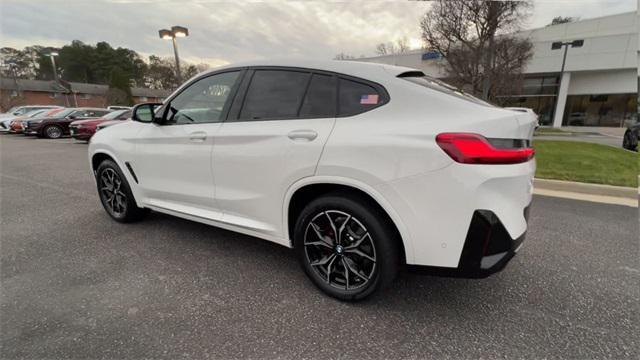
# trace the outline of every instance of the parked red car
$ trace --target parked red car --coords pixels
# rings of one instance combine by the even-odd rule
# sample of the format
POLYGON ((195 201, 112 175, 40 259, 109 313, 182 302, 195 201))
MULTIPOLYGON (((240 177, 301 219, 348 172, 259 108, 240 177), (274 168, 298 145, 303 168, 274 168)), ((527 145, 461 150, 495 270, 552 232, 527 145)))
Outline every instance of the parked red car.
POLYGON ((120 121, 130 119, 132 112, 131 110, 118 110, 107 114, 102 117, 82 120, 72 122, 69 126, 70 134, 74 139, 88 141, 95 133, 98 125, 107 121, 117 120, 120 121))
POLYGON ((44 137, 54 139, 56 139, 69 134, 69 123, 79 120, 100 117, 112 112, 108 110, 100 108, 68 108, 55 114, 51 117, 45 118, 41 118, 34 120, 24 121, 24 135, 36 135, 39 137, 44 137))

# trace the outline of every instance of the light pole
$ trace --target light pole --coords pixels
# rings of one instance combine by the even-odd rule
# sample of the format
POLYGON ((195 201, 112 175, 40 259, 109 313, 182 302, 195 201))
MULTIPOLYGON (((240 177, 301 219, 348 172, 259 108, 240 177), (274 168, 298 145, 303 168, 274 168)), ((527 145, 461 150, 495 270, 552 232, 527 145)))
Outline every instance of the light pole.
POLYGON ((176 38, 181 37, 185 37, 189 35, 188 29, 186 27, 178 26, 174 26, 169 30, 165 29, 159 30, 159 38, 167 40, 171 39, 173 44, 174 54, 176 65, 176 77, 178 81, 178 85, 182 83, 177 43, 176 38))
POLYGON ((568 49, 569 47, 576 48, 582 47, 584 43, 583 39, 566 42, 553 42, 551 49, 554 50, 558 50, 564 47, 564 51, 563 58, 560 75, 560 81, 558 89, 558 95, 556 99, 556 105, 554 110, 553 119, 553 127, 562 127, 562 119, 564 112, 564 106, 565 108, 568 87, 567 83, 567 90, 562 88, 565 68, 568 49))
POLYGON ((55 57, 59 55, 58 54, 57 52, 52 52, 48 54, 50 55, 49 56, 52 64, 54 79, 57 83, 58 79, 57 72, 55 61, 55 57))

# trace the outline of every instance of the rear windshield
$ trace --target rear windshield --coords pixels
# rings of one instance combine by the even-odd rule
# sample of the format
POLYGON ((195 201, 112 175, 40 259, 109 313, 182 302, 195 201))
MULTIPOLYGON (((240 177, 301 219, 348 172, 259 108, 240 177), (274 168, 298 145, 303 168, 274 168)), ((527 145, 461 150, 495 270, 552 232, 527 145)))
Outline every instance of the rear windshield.
POLYGON ((409 72, 398 75, 399 78, 406 80, 424 87, 450 95, 481 105, 488 106, 496 106, 478 98, 440 80, 426 75, 424 73, 416 71, 417 72, 409 72))

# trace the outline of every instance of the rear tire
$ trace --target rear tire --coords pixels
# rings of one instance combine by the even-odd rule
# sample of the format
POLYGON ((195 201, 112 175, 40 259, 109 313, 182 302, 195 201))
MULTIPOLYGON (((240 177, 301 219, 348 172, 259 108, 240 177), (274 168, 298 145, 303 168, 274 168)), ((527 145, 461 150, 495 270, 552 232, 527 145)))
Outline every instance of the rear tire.
POLYGON ((624 135, 623 142, 623 148, 634 151, 637 151, 638 144, 638 140, 630 130, 627 130, 624 135))
POLYGON ((45 138, 53 139, 57 139, 63 136, 64 133, 62 128, 56 125, 47 125, 43 130, 43 134, 45 138))
POLYGON ((138 207, 126 178, 116 163, 111 160, 104 160, 98 167, 96 174, 96 180, 97 188, 101 202, 105 210, 114 220, 124 223, 138 221, 144 218, 149 211, 148 209, 138 207))
POLYGON ((361 300, 391 284, 398 272, 400 260, 400 240, 386 217, 369 204, 367 199, 344 193, 332 193, 311 201, 302 211, 298 217, 294 231, 294 245, 297 256, 306 274, 319 289, 337 299, 350 301, 361 300))

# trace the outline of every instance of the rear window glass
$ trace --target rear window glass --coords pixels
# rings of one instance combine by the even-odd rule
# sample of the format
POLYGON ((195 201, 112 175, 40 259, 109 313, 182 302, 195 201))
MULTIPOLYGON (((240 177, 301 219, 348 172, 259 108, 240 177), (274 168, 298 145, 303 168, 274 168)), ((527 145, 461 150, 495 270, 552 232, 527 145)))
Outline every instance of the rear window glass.
POLYGON ((402 74, 398 76, 400 78, 430 89, 454 96, 478 104, 488 106, 495 106, 489 103, 450 85, 438 79, 419 73, 420 74, 409 73, 407 76, 402 74))
POLYGON ((257 70, 253 76, 245 97, 244 103, 240 115, 240 119, 249 120, 283 119, 296 117, 309 79, 310 74, 305 72, 288 71, 280 70, 257 70))
POLYGON ((362 83, 341 78, 339 81, 339 116, 346 116, 358 114, 374 108, 381 104, 384 100, 382 95, 372 86, 362 83))
POLYGON ((314 74, 312 78, 299 114, 300 117, 308 117, 317 118, 332 117, 335 115, 336 107, 336 87, 335 78, 328 75, 314 74))

